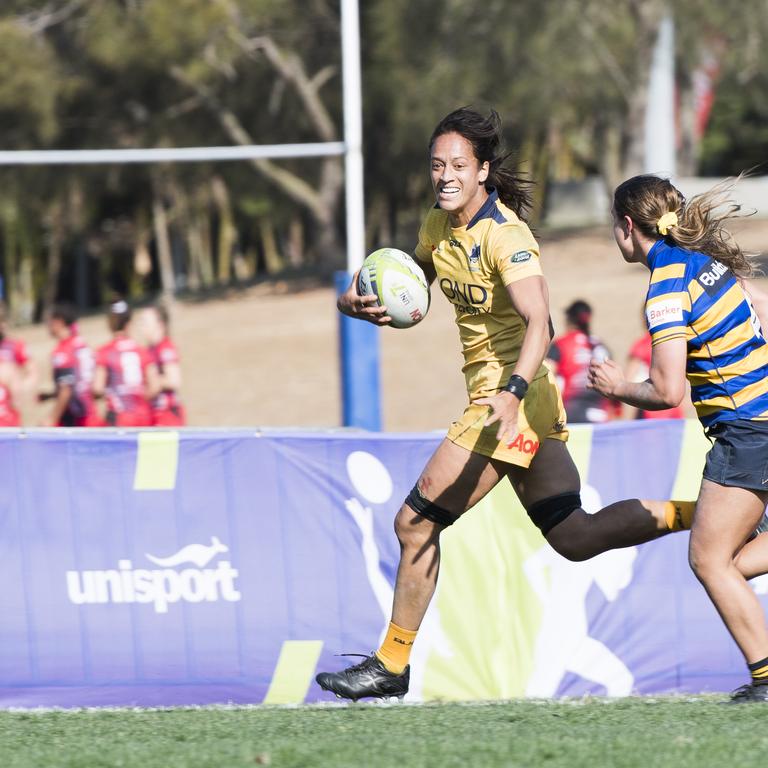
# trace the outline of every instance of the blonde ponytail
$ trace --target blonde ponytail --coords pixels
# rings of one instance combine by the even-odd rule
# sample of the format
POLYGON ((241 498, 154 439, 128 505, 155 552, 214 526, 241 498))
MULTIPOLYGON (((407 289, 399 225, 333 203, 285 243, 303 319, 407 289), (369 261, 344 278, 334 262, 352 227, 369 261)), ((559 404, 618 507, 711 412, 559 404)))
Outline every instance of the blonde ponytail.
POLYGON ((690 250, 702 252, 724 264, 740 277, 748 277, 755 272, 750 256, 741 249, 725 226, 725 221, 746 216, 740 213, 742 207, 731 199, 730 192, 743 174, 736 178, 727 179, 706 192, 695 196, 689 201, 666 179, 651 175, 636 176, 620 184, 614 194, 614 211, 618 217, 629 216, 638 228, 646 237, 657 238, 661 235, 668 243, 690 250))

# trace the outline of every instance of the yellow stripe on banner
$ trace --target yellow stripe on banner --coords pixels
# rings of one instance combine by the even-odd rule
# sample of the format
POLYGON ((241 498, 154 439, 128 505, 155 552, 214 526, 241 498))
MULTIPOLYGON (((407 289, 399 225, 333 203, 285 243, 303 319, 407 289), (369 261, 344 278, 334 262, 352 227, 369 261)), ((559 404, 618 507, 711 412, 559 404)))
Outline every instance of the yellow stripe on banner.
POLYGON ((584 424, 578 425, 569 426, 569 438, 567 444, 569 452, 578 470, 582 485, 588 481, 592 445, 593 429, 592 425, 584 424))
POLYGON ((147 490, 171 490, 175 489, 178 464, 179 432, 174 431, 160 431, 156 432, 139 432, 137 446, 137 457, 133 488, 138 491, 147 490))
POLYGON ((671 497, 677 500, 695 500, 698 496, 704 463, 705 455, 711 446, 705 435, 702 427, 698 420, 689 419, 685 422, 676 477, 671 497))
POLYGON ((295 704, 302 703, 306 697, 323 645, 323 641, 285 641, 282 646, 269 689, 263 702, 265 704, 295 704))

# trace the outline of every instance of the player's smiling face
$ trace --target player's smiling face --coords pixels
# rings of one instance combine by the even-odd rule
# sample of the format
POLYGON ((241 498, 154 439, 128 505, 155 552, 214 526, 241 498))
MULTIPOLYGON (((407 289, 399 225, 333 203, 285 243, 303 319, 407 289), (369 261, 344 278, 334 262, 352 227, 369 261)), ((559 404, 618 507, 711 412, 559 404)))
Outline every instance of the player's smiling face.
POLYGON ((489 165, 487 161, 480 163, 476 157, 471 143, 458 133, 447 133, 437 137, 431 148, 430 164, 432 182, 437 202, 440 208, 448 212, 452 227, 463 226, 467 224, 482 206, 488 196, 484 184, 488 176, 489 165))

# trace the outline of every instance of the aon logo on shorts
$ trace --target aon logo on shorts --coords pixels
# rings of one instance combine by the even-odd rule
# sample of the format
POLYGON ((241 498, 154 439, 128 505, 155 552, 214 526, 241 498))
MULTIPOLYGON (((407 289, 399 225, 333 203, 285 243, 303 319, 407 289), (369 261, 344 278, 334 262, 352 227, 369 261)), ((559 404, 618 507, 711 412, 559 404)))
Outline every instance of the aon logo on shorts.
POLYGON ((540 442, 533 440, 524 438, 523 434, 518 434, 514 441, 507 446, 511 449, 515 449, 523 453, 531 455, 535 454, 539 448, 540 442))

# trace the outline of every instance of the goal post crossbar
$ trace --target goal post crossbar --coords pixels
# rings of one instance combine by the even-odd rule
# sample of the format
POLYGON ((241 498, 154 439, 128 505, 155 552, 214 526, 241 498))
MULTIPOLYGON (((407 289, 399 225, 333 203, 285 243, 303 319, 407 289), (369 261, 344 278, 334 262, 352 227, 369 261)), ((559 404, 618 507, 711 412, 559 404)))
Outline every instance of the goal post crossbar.
POLYGON ((52 150, 24 150, 0 151, 0 166, 84 165, 138 163, 234 161, 256 159, 287 159, 313 157, 342 156, 346 151, 346 145, 343 141, 293 144, 165 148, 52 150))
MULTIPOLYGON (((360 61, 359 0, 340 0, 344 141, 294 144, 139 149, 26 150, 0 151, 0 167, 122 164, 127 163, 202 162, 344 156, 347 265, 347 274, 337 274, 337 291, 342 291, 352 273, 361 266, 365 251, 364 202, 362 142, 362 97, 360 61)), ((379 362, 378 327, 364 323, 357 323, 339 314, 339 336, 342 365, 342 408, 344 425, 378 431, 381 427, 381 402, 379 386, 379 362)))

